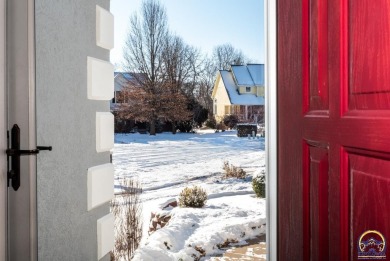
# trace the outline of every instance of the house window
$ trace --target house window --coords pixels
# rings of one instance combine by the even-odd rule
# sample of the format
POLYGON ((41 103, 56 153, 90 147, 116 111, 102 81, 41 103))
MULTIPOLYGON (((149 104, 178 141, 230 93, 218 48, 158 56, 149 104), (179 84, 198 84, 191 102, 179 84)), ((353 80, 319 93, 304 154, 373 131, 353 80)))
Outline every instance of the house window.
POLYGON ((246 92, 248 92, 246 93, 251 92, 251 87, 246 87, 246 92))
POLYGON ((230 114, 230 106, 229 105, 225 105, 225 114, 230 114))

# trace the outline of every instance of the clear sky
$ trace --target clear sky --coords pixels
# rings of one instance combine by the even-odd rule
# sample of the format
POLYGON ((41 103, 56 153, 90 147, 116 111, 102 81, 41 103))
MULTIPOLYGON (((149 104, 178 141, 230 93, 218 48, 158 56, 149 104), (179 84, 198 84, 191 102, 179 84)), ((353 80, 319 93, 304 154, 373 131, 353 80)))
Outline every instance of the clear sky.
MULTIPOLYGON (((235 48, 240 49, 251 61, 259 63, 264 63, 265 58, 264 25, 264 4, 263 0, 159 0, 165 7, 167 12, 169 28, 173 32, 182 37, 185 42, 200 49, 204 54, 212 52, 213 47, 223 44, 228 43, 232 44, 235 48)), ((116 65, 120 65, 123 45, 128 30, 129 18, 135 11, 139 11, 141 6, 142 0, 110 0, 111 6, 110 11, 114 14, 115 20, 115 47, 111 52, 111 62, 116 65)))

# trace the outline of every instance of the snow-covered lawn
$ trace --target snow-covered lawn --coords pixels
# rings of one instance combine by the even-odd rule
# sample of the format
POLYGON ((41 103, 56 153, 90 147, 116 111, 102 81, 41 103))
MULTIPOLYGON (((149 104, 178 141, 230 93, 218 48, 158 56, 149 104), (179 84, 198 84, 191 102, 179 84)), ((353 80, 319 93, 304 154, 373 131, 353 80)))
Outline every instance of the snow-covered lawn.
POLYGON ((238 138, 235 131, 229 131, 217 133, 210 131, 200 131, 195 134, 189 134, 179 133, 175 135, 164 133, 153 136, 142 134, 115 134, 115 146, 113 154, 113 161, 116 171, 116 177, 137 177, 141 182, 143 190, 141 197, 143 203, 144 229, 142 244, 136 253, 135 260, 191 260, 201 255, 195 248, 205 251, 206 255, 200 260, 207 260, 208 256, 223 253, 217 246, 223 244, 227 240, 242 243, 247 239, 257 236, 265 232, 265 199, 256 198, 251 185, 251 178, 265 169, 264 138, 253 139, 243 138, 238 138), (183 188, 194 185, 199 185, 208 192, 208 199, 206 205, 201 209, 177 207, 169 210, 172 217, 168 225, 148 236, 148 229, 151 212, 156 210, 162 204, 173 198, 177 198, 183 188), (248 176, 245 180, 231 179, 222 179, 223 172, 222 168, 224 160, 236 166, 240 166, 247 172, 248 176))

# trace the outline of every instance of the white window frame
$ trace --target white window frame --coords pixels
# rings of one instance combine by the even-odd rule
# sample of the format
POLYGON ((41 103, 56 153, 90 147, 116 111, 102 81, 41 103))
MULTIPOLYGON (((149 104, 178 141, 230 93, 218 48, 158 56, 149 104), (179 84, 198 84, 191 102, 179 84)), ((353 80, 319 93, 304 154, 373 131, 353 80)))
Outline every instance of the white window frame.
POLYGON ((267 260, 273 261, 277 259, 277 224, 277 143, 277 60, 277 6, 276 1, 270 0, 264 0, 265 20, 266 46, 265 79, 265 99, 266 103, 265 110, 266 146, 266 200, 267 223, 266 232, 267 260))

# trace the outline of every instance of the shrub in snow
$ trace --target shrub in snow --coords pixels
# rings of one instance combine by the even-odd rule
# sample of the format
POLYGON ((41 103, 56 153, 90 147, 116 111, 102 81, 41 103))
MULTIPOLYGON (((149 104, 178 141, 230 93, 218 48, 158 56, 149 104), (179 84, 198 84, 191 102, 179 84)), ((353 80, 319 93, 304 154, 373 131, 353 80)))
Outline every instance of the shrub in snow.
POLYGON ((260 176, 253 177, 252 182, 252 186, 255 193, 258 197, 265 198, 265 175, 258 175, 260 176))
POLYGON ((115 225, 114 229, 115 241, 114 249, 110 252, 111 260, 130 260, 135 251, 138 247, 142 236, 142 210, 139 197, 142 190, 139 182, 132 179, 124 179, 120 181, 121 192, 115 195, 114 199, 110 202, 111 211, 115 218, 115 225))
POLYGON ((230 178, 245 179, 246 177, 246 172, 241 168, 235 166, 231 164, 230 165, 228 161, 225 161, 223 167, 223 169, 225 172, 224 178, 230 178))
POLYGON ((235 127, 236 127, 236 126, 239 121, 238 116, 236 115, 225 115, 223 119, 223 123, 228 127, 231 129, 235 127))
POLYGON ((179 197, 179 206, 182 207, 189 207, 200 208, 204 206, 207 199, 207 195, 206 191, 201 188, 202 187, 195 186, 191 188, 187 187, 182 190, 179 197))
POLYGON ((205 124, 206 126, 207 127, 213 129, 215 129, 217 124, 216 120, 213 116, 212 118, 208 119, 205 124))
POLYGON ((227 128, 225 124, 224 125, 223 121, 221 121, 216 125, 216 129, 219 130, 225 131, 227 128))

